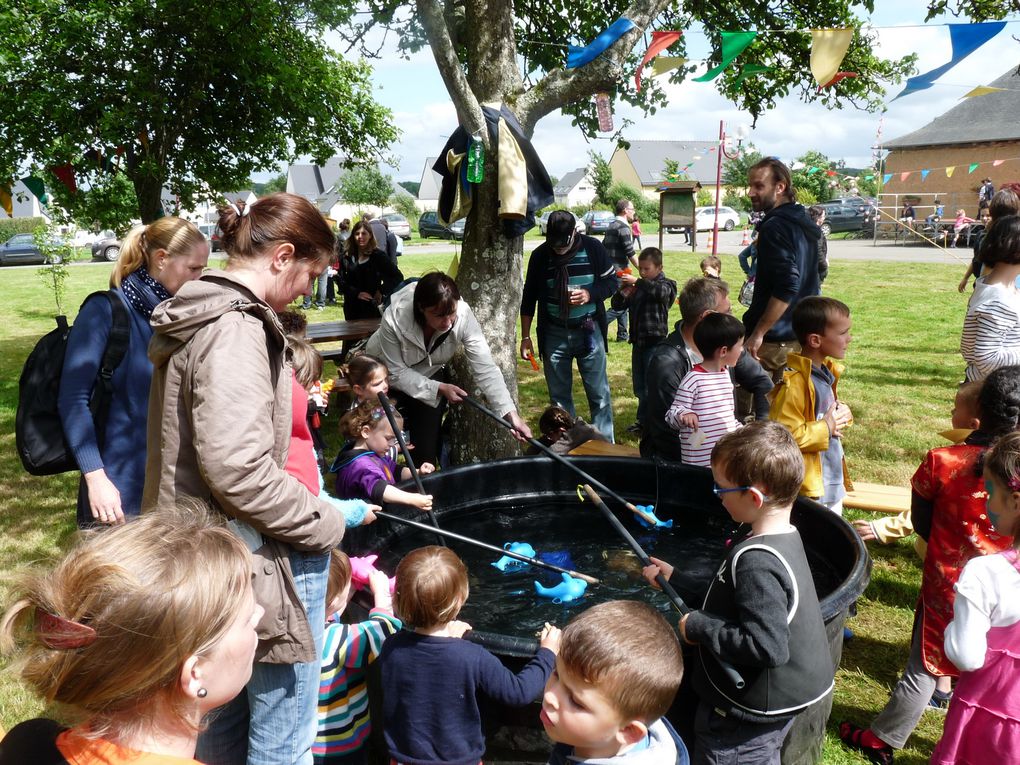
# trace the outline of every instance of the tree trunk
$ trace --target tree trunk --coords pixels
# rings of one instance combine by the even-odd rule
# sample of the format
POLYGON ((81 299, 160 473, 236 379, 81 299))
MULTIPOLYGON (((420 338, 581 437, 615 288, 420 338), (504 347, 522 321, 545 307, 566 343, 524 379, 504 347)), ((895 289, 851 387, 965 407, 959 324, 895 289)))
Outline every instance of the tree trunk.
POLYGON ((140 177, 136 176, 131 178, 138 202, 140 216, 143 224, 151 223, 161 217, 164 213, 162 209, 161 199, 162 185, 159 180, 148 176, 140 177))

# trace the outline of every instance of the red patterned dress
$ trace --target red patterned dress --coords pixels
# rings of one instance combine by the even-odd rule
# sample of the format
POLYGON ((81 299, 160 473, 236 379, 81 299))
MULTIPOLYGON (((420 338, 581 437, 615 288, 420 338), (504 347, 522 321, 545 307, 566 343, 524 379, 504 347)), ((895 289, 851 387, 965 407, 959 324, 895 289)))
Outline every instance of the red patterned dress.
POLYGON ((913 493, 933 504, 930 535, 924 564, 918 614, 921 621, 921 653, 927 671, 934 675, 959 676, 959 671, 945 655, 943 642, 945 629, 953 617, 954 601, 954 587, 967 561, 975 557, 1001 552, 1009 548, 1013 538, 996 533, 986 513, 987 494, 977 466, 986 446, 966 442, 930 450, 912 478, 913 493))

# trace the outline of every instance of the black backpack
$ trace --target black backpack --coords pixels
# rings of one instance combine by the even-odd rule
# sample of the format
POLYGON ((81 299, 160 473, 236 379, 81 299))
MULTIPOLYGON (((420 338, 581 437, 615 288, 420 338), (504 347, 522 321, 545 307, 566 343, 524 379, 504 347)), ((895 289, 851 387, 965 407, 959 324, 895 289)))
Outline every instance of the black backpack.
MULTIPOLYGON (((19 398, 16 416, 16 446, 25 470, 32 475, 49 475, 78 470, 78 465, 66 442, 57 404, 61 377, 70 327, 65 316, 56 316, 57 327, 39 340, 25 362, 19 382, 19 398)), ((91 397, 89 406, 101 443, 112 394, 112 376, 127 351, 130 331, 130 319, 124 303, 113 290, 91 293, 84 302, 102 296, 109 300, 113 318, 111 330, 91 397)))

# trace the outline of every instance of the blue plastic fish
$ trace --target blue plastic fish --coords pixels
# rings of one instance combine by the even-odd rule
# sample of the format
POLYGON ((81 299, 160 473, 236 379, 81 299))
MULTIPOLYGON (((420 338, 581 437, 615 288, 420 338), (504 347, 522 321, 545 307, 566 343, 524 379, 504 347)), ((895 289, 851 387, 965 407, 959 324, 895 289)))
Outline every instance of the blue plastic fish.
POLYGON ((566 573, 562 573, 562 582, 551 588, 544 587, 538 581, 534 582, 536 593, 540 596, 553 599, 553 603, 567 603, 581 598, 585 593, 587 586, 587 582, 573 577, 566 573))
POLYGON ((673 524, 673 520, 663 521, 659 519, 654 512, 654 505, 635 505, 639 510, 646 515, 654 519, 654 524, 646 520, 641 514, 635 513, 635 517, 640 525, 646 528, 672 528, 673 524))
POLYGON ((570 552, 565 550, 559 551, 544 551, 538 554, 538 559, 556 566, 563 569, 572 570, 576 568, 572 559, 570 552))
MULTIPOLYGON (((520 570, 528 566, 528 563, 506 555, 504 555, 497 561, 490 564, 503 572, 520 570)), ((533 547, 529 543, 515 542, 509 542, 504 544, 503 548, 513 552, 530 557, 535 558, 537 554, 533 547)))

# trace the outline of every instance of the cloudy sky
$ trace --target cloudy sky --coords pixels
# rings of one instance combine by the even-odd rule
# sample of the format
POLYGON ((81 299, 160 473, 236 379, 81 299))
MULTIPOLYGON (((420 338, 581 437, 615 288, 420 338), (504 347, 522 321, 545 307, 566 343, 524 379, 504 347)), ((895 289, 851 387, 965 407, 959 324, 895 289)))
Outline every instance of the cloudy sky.
MULTIPOLYGON (((761 116, 750 138, 760 152, 790 160, 813 148, 834 159, 843 158, 850 167, 868 166, 881 117, 883 137, 887 140, 918 129, 960 101, 962 95, 975 86, 987 83, 1020 64, 1020 44, 1011 35, 1020 36, 1020 15, 1017 22, 1008 24, 1005 30, 937 81, 934 87, 888 104, 885 114, 872 114, 853 109, 829 110, 817 104, 805 104, 793 96, 779 102, 779 107, 761 116)), ((391 52, 373 63, 377 99, 392 110, 403 135, 391 151, 400 164, 390 169, 396 179, 419 181, 426 156, 436 155, 456 125, 455 114, 430 52, 426 49, 407 62, 391 52)), ((710 83, 688 82, 669 88, 670 106, 647 118, 618 104, 615 119, 628 116, 636 123, 626 131, 626 139, 711 140, 717 138, 720 119, 725 121, 730 131, 740 124, 750 125, 751 118, 717 93, 710 83)), ((922 0, 876 0, 876 10, 869 22, 879 28, 879 55, 894 58, 916 51, 919 55, 918 67, 921 73, 950 60, 949 30, 935 21, 923 27, 926 3, 922 0)), ((609 158, 615 145, 608 137, 588 143, 567 118, 557 111, 540 121, 533 140, 551 175, 559 177, 585 163, 590 147, 609 158)), ((711 43, 697 26, 686 33, 691 59, 708 55, 711 43)), ((891 99, 903 86, 890 86, 887 98, 891 99)), ((588 41, 570 40, 574 44, 584 44, 588 41)))

